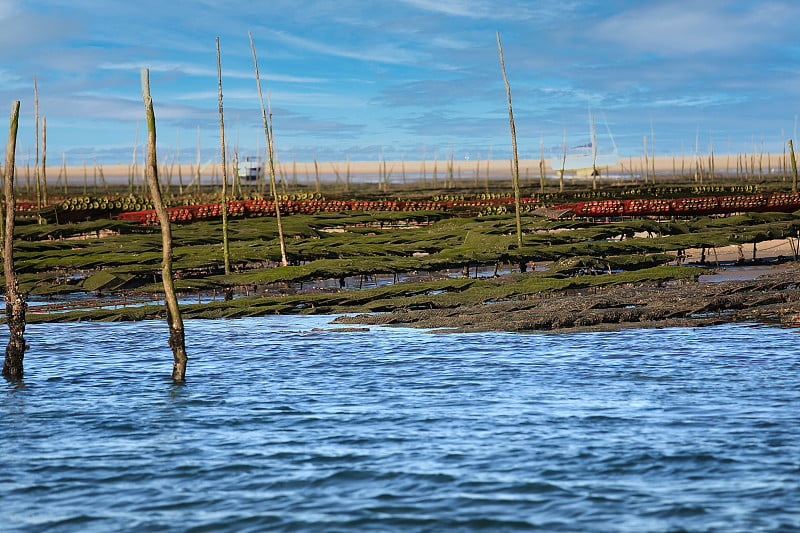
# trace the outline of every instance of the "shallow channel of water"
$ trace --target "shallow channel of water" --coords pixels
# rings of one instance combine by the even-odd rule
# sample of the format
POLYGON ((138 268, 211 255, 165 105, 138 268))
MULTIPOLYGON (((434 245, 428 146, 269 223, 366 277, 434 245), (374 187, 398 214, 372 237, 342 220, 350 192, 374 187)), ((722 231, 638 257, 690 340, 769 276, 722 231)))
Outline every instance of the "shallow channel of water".
POLYGON ((3 531, 49 532, 166 531, 623 531, 800 531, 800 362, 797 332, 751 325, 559 335, 477 334, 431 334, 415 330, 379 328, 349 333, 325 330, 331 317, 283 316, 235 320, 187 322, 190 360, 186 385, 170 384, 171 360, 163 322, 124 324, 47 324, 30 326, 24 385, 0 384, 0 495, 3 531))

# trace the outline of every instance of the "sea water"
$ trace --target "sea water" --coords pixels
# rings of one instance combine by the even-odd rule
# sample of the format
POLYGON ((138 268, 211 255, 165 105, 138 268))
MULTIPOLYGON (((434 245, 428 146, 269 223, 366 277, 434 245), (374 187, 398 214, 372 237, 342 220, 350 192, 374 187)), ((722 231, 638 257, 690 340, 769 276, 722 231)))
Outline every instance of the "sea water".
POLYGON ((748 325, 556 335, 495 333, 453 334, 373 327, 366 331, 334 331, 327 317, 276 316, 250 319, 187 322, 188 370, 185 385, 170 383, 171 357, 164 322, 54 324, 29 326, 25 381, 20 384, 0 383, 0 530, 34 532, 185 531, 189 532, 326 531, 573 531, 577 532, 710 531, 800 531, 800 338, 795 331, 748 325))

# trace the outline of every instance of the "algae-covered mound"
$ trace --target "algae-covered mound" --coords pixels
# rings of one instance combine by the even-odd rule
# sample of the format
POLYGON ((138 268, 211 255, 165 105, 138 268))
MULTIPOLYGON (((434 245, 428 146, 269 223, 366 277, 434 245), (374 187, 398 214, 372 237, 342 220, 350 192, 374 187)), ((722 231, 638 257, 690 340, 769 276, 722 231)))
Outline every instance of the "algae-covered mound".
POLYGON ((401 309, 390 313, 343 316, 333 320, 338 324, 394 325, 447 331, 468 332, 493 331, 538 332, 591 331, 678 326, 701 326, 731 322, 765 322, 797 326, 800 318, 800 289, 796 283, 800 270, 800 266, 795 265, 754 281, 728 281, 717 283, 657 283, 613 284, 589 287, 568 292, 530 294, 525 298, 465 305, 442 309, 401 309))
MULTIPOLYGON (((514 215, 460 216, 442 212, 386 212, 297 214, 283 220, 290 266, 281 266, 276 220, 270 217, 231 219, 229 234, 232 274, 223 274, 221 223, 214 221, 195 222, 174 227, 174 265, 176 286, 186 299, 209 300, 201 295, 237 295, 231 300, 185 305, 187 317, 210 318, 245 316, 274 313, 325 313, 382 312, 406 309, 449 309, 611 285, 653 283, 696 277, 698 271, 678 268, 676 258, 687 248, 714 250, 719 247, 777 239, 796 240, 800 218, 791 214, 752 214, 727 217, 661 221, 647 218, 603 223, 585 220, 553 220, 530 214, 522 216, 523 245, 516 246, 514 215)), ((81 292, 86 299, 101 294, 141 301, 145 294, 156 295, 161 291, 160 238, 153 228, 108 219, 57 225, 29 222, 20 226, 17 259, 22 291, 56 302, 66 294, 81 292)), ((128 308, 42 313, 30 308, 30 321, 95 320, 134 320, 163 314, 159 305, 135 310, 128 308)))

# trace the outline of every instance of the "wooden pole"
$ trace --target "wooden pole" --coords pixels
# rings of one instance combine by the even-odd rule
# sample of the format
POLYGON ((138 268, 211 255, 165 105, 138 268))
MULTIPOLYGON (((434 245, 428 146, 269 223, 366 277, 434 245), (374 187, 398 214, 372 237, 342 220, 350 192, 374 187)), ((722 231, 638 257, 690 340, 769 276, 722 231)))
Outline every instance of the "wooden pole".
POLYGON ((347 155, 346 160, 346 165, 345 188, 345 192, 349 192, 350 190, 351 167, 350 162, 349 155, 347 155))
POLYGON ((230 256, 228 236, 227 195, 227 186, 228 182, 227 173, 224 120, 221 66, 219 36, 216 40, 218 82, 218 106, 219 112, 220 134, 222 177, 222 197, 221 206, 223 241, 223 251, 224 275, 230 275, 230 256))
POLYGON ((243 196, 242 184, 241 175, 239 172, 239 162, 238 143, 234 150, 234 170, 235 188, 237 192, 233 193, 239 197, 243 196))
POLYGON ((288 262, 282 224, 279 200, 275 177, 274 150, 272 126, 271 109, 268 116, 264 103, 255 48, 252 33, 248 31, 254 62, 255 74, 261 107, 267 145, 271 189, 274 203, 279 239, 282 266, 288 266, 288 262))
POLYGON ((176 140, 177 148, 176 152, 177 156, 177 166, 179 186, 179 194, 183 195, 184 186, 183 185, 183 180, 181 159, 180 136, 180 130, 178 130, 176 135, 177 139, 176 140))
POLYGON ((544 194, 545 184, 545 169, 544 146, 544 141, 543 136, 540 139, 540 158, 539 162, 540 180, 540 194, 544 194))
POLYGON ((567 154, 567 139, 566 128, 564 128, 563 137, 563 152, 561 170, 559 176, 559 192, 564 193, 564 177, 567 154))
POLYGON ((710 130, 709 151, 710 152, 709 157, 709 166, 710 182, 714 184, 715 174, 715 160, 713 142, 713 130, 710 130))
POLYGON ((47 124, 46 117, 43 117, 42 122, 42 143, 41 166, 41 171, 40 171, 42 187, 42 202, 45 207, 48 203, 47 184, 46 161, 47 133, 47 124))
POLYGON ((592 167, 592 189, 595 190, 597 189, 597 177, 599 173, 597 166, 597 142, 595 124, 593 115, 590 111, 591 144, 592 142, 592 156, 593 160, 592 167))
POLYGON ((487 157, 484 168, 482 184, 484 192, 488 195, 490 192, 490 180, 492 168, 492 146, 489 146, 487 150, 487 157))
POLYGON ((515 216, 517 240, 518 249, 522 247, 521 210, 519 179, 519 165, 517 144, 514 120, 513 115, 511 91, 506 72, 503 56, 499 30, 496 34, 501 68, 507 95, 510 128, 512 141, 513 162, 512 173, 512 184, 514 192, 515 204, 515 216))
POLYGON ((6 156, 4 172, 5 221, 3 230, 3 257, 5 281, 6 285, 5 295, 7 322, 10 334, 2 370, 2 374, 8 381, 20 381, 23 377, 23 361, 26 348, 24 333, 26 325, 25 315, 27 306, 19 291, 18 282, 14 266, 13 245, 15 226, 15 206, 14 183, 16 142, 18 127, 20 101, 15 101, 12 106, 8 142, 6 148, 6 156))
POLYGON ((792 173, 793 177, 792 184, 792 192, 794 193, 798 192, 798 173, 795 152, 792 139, 788 139, 788 144, 790 155, 790 159, 792 167, 792 173))
POLYGON ((447 188, 455 188, 454 161, 454 149, 451 149, 450 159, 448 165, 448 183, 447 188))
POLYGON ((234 158, 234 194, 240 197, 243 195, 241 183, 241 176, 239 172, 239 162, 238 147, 236 147, 233 152, 234 158))
MULTIPOLYGON (((35 75, 33 80, 34 90, 35 122, 35 133, 36 137, 35 146, 35 159, 34 176, 37 201, 37 208, 40 209, 43 207, 42 202, 42 192, 40 175, 39 156, 40 152, 39 123, 39 108, 38 89, 36 77, 35 75)), ((42 221, 40 218, 40 224, 42 221)))
POLYGON ((65 152, 62 151, 62 160, 63 182, 63 194, 66 196, 68 192, 68 182, 67 169, 65 152))
POLYGON ((651 128, 650 145, 650 151, 651 177, 651 181, 654 186, 656 183, 656 175, 655 160, 654 137, 654 125, 652 116, 651 114, 650 121, 651 128))
MULTIPOLYGON (((321 187, 319 167, 318 162, 316 156, 315 156, 313 161, 315 174, 315 191, 318 193, 322 192, 321 191, 321 187)), ((385 166, 385 162, 384 160, 384 164, 385 166)))
POLYGON ((137 173, 137 166, 138 162, 137 157, 137 153, 139 133, 139 123, 137 120, 136 126, 135 137, 135 141, 133 149, 132 162, 132 168, 131 172, 129 176, 128 191, 129 195, 133 195, 134 191, 134 177, 137 173))
POLYGON ((195 177, 196 181, 196 193, 199 195, 201 191, 201 158, 200 135, 200 127, 198 124, 197 129, 197 135, 196 158, 196 175, 195 177))
POLYGON ((170 332, 169 345, 173 352, 174 359, 172 377, 174 382, 184 382, 186 367, 188 357, 186 353, 184 327, 174 287, 172 276, 172 241, 171 230, 168 215, 163 201, 158 178, 158 172, 156 148, 156 126, 152 100, 150 93, 149 74, 149 69, 142 69, 141 73, 142 93, 147 121, 148 137, 147 163, 146 170, 147 180, 154 206, 161 227, 163 256, 162 263, 162 279, 165 295, 165 303, 167 310, 167 320, 170 332))

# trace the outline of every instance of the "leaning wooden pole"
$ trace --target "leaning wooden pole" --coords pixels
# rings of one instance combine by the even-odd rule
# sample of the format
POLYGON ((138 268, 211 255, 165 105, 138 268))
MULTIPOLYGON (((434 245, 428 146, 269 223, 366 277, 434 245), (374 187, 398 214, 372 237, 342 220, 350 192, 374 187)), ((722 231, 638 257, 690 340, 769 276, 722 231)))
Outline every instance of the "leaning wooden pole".
POLYGON ((222 197, 221 206, 223 241, 223 251, 224 275, 230 275, 230 251, 228 237, 227 188, 228 183, 226 155, 224 117, 220 52, 219 37, 217 37, 216 42, 218 82, 218 103, 220 130, 221 160, 222 170, 222 197))
POLYGON ((790 159, 792 167, 792 173, 793 177, 792 184, 792 192, 794 193, 798 192, 798 173, 795 152, 792 139, 788 139, 788 144, 790 155, 790 159))
POLYGON ((8 142, 6 148, 6 158, 4 172, 5 219, 3 235, 3 249, 2 254, 6 287, 5 292, 7 323, 10 334, 1 375, 11 381, 20 381, 23 377, 23 361, 26 348, 24 336, 26 321, 25 315, 27 306, 19 291, 18 282, 14 266, 13 247, 15 224, 15 206, 14 185, 16 141, 18 128, 20 101, 15 101, 12 106, 8 142))
POLYGON ((512 175, 512 183, 514 191, 515 205, 515 216, 518 248, 522 248, 521 210, 521 206, 519 180, 519 164, 517 144, 510 86, 507 78, 499 30, 496 34, 499 55, 502 73, 506 90, 512 143, 513 158, 512 175))
POLYGON ((142 69, 141 73, 142 93, 145 109, 148 133, 148 143, 146 172, 147 180, 154 206, 161 227, 163 256, 162 265, 162 279, 165 295, 165 302, 167 310, 167 320, 170 332, 169 345, 173 352, 174 359, 172 377, 174 382, 184 382, 187 360, 185 342, 184 327, 174 287, 172 276, 172 241, 171 230, 168 215, 163 201, 158 178, 158 170, 156 150, 156 127, 152 99, 150 94, 149 69, 142 69))
POLYGON ((268 117, 266 108, 264 104, 263 94, 260 79, 257 58, 252 33, 248 31, 254 62, 255 74, 262 113, 262 117, 264 126, 267 146, 269 168, 270 182, 275 210, 278 230, 281 258, 281 264, 288 267, 288 261, 280 211, 279 199, 275 176, 274 149, 272 130, 272 126, 271 109, 268 117))

